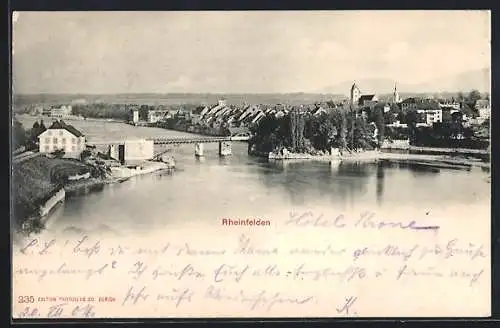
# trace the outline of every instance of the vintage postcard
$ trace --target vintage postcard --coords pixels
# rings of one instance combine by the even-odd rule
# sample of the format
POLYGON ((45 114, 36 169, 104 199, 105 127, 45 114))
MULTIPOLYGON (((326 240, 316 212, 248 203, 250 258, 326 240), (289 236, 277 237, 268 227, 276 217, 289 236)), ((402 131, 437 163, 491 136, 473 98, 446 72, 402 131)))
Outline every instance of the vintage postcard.
POLYGON ((17 319, 98 318, 453 317, 489 317, 491 310, 490 228, 491 224, 490 127, 490 11, 439 11, 63 12, 14 12, 12 23, 12 236, 12 316, 17 319))

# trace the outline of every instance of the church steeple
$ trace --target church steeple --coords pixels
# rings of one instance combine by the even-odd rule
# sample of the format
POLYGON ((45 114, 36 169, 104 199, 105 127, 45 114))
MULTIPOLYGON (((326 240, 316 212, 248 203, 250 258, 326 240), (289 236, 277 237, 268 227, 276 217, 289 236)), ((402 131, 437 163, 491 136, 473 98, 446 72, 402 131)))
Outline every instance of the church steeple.
POLYGON ((393 99, 393 103, 398 103, 400 102, 400 98, 397 90, 397 83, 395 82, 394 86, 393 99))
POLYGON ((355 82, 354 82, 351 88, 350 93, 350 99, 351 105, 356 106, 361 95, 360 89, 358 87, 355 82))

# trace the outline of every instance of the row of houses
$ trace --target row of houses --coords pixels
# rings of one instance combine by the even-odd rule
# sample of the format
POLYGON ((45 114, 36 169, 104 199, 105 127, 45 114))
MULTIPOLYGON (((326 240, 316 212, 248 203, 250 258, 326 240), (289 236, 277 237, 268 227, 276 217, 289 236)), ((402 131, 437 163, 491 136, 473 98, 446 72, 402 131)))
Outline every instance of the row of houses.
MULTIPOLYGON (((220 99, 216 105, 208 106, 200 106, 191 111, 181 110, 152 110, 148 111, 147 119, 148 123, 155 123, 165 121, 171 118, 175 118, 187 122, 192 125, 208 127, 217 129, 222 127, 233 128, 248 128, 252 125, 257 123, 266 116, 273 115, 278 118, 284 116, 292 110, 318 115, 328 112, 331 107, 324 104, 319 104, 295 106, 282 104, 274 105, 264 105, 266 104, 236 106, 227 104, 226 100, 220 99)), ((137 123, 139 119, 138 111, 133 112, 133 120, 137 123)), ((341 103, 335 106, 342 106, 341 103)))
MULTIPOLYGON (((318 104, 295 106, 282 104, 274 105, 246 105, 240 106, 230 105, 223 99, 219 100, 217 104, 210 106, 200 106, 192 110, 161 108, 147 111, 147 123, 153 124, 166 121, 173 118, 188 126, 195 126, 216 129, 225 127, 230 128, 248 128, 252 125, 259 122, 262 118, 268 115, 273 115, 279 118, 294 110, 312 115, 320 115, 338 107, 345 108, 350 105, 356 108, 356 113, 366 117, 366 113, 377 106, 383 106, 385 113, 389 112, 396 105, 401 112, 407 112, 411 110, 416 110, 424 120, 418 124, 429 126, 443 121, 444 114, 462 113, 463 120, 473 123, 480 123, 489 118, 491 110, 489 100, 477 100, 475 111, 479 113, 478 117, 472 117, 467 115, 464 109, 465 104, 454 99, 442 99, 415 97, 403 99, 399 95, 396 84, 389 100, 381 101, 377 94, 363 94, 358 86, 354 82, 350 91, 350 98, 338 103, 318 104)), ((139 109, 134 109, 132 122, 139 123, 139 109)))

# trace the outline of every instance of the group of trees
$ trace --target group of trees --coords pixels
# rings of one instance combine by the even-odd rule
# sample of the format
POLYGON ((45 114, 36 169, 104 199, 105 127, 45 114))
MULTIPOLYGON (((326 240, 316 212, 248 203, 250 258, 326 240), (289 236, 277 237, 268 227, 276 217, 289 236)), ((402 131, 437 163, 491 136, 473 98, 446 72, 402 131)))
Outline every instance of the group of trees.
POLYGON ((486 149, 489 144, 489 140, 478 138, 474 135, 474 130, 469 127, 465 127, 459 122, 453 122, 449 123, 436 123, 431 127, 422 127, 415 130, 415 136, 411 143, 416 146, 460 148, 486 149))
POLYGON ((475 104, 476 104, 477 100, 483 99, 489 100, 489 95, 485 93, 484 97, 478 90, 472 90, 466 96, 461 92, 459 92, 457 97, 459 102, 462 102, 466 104, 470 108, 474 108, 475 104))
POLYGON ((19 149, 21 147, 26 147, 26 145, 28 140, 28 136, 22 125, 18 120, 14 120, 13 124, 12 133, 12 146, 13 150, 19 149))
POLYGON ((12 138, 12 145, 14 150, 24 146, 28 150, 36 148, 38 143, 38 136, 46 130, 46 128, 42 119, 39 124, 37 120, 29 131, 25 130, 21 123, 15 118, 13 123, 12 138))
POLYGON ((114 119, 128 121, 130 117, 130 110, 128 106, 119 104, 97 103, 91 104, 78 104, 73 106, 72 109, 74 115, 80 115, 84 117, 114 119))
POLYGON ((342 149, 359 149, 357 148, 369 149, 377 146, 377 140, 374 139, 375 125, 370 123, 355 112, 344 109, 335 109, 330 112, 316 116, 292 112, 278 119, 273 115, 269 115, 260 120, 259 123, 251 127, 252 137, 250 143, 258 152, 269 152, 284 147, 293 152, 329 151, 333 146, 342 149))
POLYGON ((73 106, 73 115, 80 115, 84 117, 94 118, 113 119, 127 121, 131 120, 131 113, 133 109, 138 109, 139 113, 139 119, 146 122, 149 110, 164 110, 168 109, 173 110, 181 110, 179 109, 190 110, 196 108, 196 104, 170 105, 169 106, 163 105, 150 105, 144 104, 140 105, 126 104, 100 103, 93 103, 89 104, 78 104, 73 106))

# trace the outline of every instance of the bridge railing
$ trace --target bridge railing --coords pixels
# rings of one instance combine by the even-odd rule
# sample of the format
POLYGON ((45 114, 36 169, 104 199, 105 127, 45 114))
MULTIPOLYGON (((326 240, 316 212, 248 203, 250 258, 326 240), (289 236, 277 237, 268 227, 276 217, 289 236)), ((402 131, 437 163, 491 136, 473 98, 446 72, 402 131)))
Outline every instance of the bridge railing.
MULTIPOLYGON (((179 143, 203 143, 216 142, 233 141, 248 140, 244 137, 219 137, 201 136, 199 137, 178 137, 174 138, 170 137, 165 137, 143 138, 143 139, 157 143, 168 143, 172 144, 179 143)), ((88 140, 86 144, 93 145, 119 144, 123 144, 126 142, 126 138, 122 139, 110 140, 88 140)))

